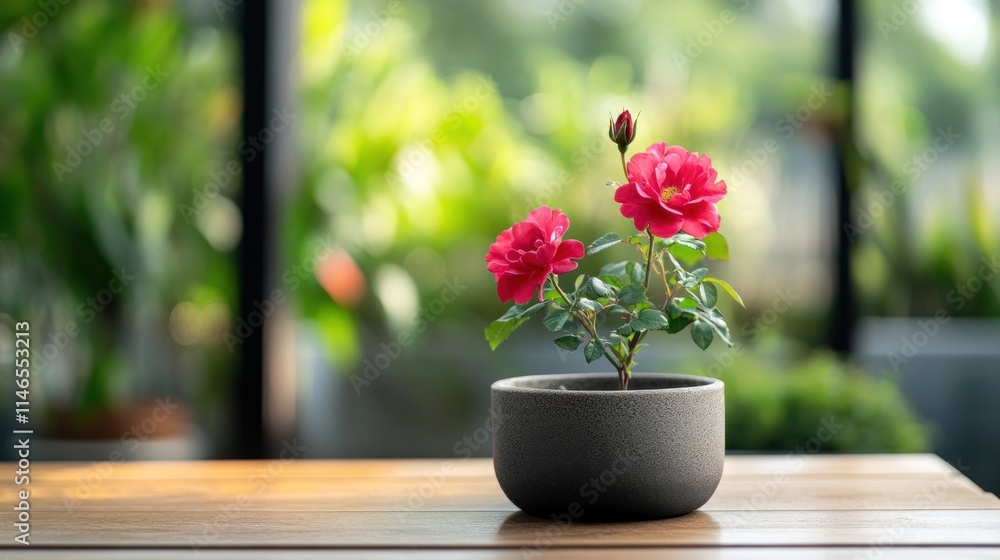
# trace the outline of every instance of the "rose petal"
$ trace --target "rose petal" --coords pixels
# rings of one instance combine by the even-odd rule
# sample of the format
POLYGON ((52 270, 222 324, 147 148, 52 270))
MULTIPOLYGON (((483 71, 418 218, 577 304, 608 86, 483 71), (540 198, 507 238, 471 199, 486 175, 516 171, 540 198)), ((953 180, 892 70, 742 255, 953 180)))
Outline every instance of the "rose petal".
POLYGON ((581 241, 561 239, 569 228, 570 220, 561 211, 542 206, 531 211, 526 220, 517 223, 497 237, 497 242, 491 245, 485 258, 488 271, 495 275, 498 297, 503 301, 513 300, 518 304, 526 303, 539 291, 550 274, 555 270, 561 273, 574 269, 577 265, 573 260, 583 257, 585 250, 581 241))
POLYGON ((621 204, 620 211, 624 217, 633 219, 635 227, 641 231, 648 227, 656 236, 665 237, 673 235, 682 229, 693 236, 701 238, 718 229, 720 220, 715 204, 723 198, 727 190, 725 182, 717 180, 717 172, 711 165, 710 158, 689 152, 681 147, 658 143, 650 146, 645 152, 634 155, 627 165, 629 182, 615 190, 614 200, 621 204), (672 195, 664 202, 663 195, 669 188, 672 195))

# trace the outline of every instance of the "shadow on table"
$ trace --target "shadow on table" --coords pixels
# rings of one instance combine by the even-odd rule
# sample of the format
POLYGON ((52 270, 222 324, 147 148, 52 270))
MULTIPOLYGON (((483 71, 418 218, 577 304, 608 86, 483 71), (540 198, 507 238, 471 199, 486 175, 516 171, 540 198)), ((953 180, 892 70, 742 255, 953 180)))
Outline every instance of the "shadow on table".
POLYGON ((563 521, 531 515, 520 511, 508 515, 497 530, 498 542, 514 542, 546 549, 556 544, 565 545, 590 545, 602 543, 658 543, 667 542, 680 544, 687 541, 703 543, 714 541, 720 531, 719 525, 709 512, 699 511, 673 518, 653 520, 615 521, 589 520, 563 521))

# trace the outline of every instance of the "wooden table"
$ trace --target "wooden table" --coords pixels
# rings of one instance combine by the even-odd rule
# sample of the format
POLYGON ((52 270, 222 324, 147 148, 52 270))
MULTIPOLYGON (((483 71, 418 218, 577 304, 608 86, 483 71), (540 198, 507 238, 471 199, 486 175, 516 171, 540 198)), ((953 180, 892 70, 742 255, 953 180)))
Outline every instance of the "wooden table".
POLYGON ((321 461, 313 460, 170 463, 32 463, 30 491, 30 548, 13 542, 17 487, 10 476, 3 483, 2 555, 10 558, 121 559, 127 558, 286 559, 519 559, 826 558, 1000 558, 1000 499, 981 490, 952 466, 933 455, 776 455, 728 457, 722 483, 711 501, 695 513, 677 518, 646 522, 562 525, 522 514, 503 495, 493 475, 491 461, 482 459, 321 461))

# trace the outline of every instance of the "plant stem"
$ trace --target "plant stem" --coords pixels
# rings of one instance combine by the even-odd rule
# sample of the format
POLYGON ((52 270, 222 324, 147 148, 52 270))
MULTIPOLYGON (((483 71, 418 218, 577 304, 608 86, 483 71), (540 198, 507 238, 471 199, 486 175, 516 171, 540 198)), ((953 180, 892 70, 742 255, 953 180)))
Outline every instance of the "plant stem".
POLYGON ((652 268, 653 253, 655 237, 651 232, 650 228, 648 226, 646 231, 649 239, 647 258, 647 264, 644 284, 644 288, 648 290, 652 268))
POLYGON ((625 176, 626 182, 629 182, 627 168, 625 160, 625 153, 620 151, 622 169, 625 176))
MULTIPOLYGON (((567 294, 562 290, 558 283, 556 274, 550 277, 551 283, 556 291, 571 308, 570 313, 590 335, 595 340, 600 340, 595 327, 579 316, 572 312, 572 308, 574 304, 569 298, 567 294)), ((621 370, 624 358, 618 354, 616 349, 612 347, 609 354, 608 346, 604 345, 604 354, 612 364, 619 372, 621 378, 621 370)))
POLYGON ((666 248, 657 254, 657 262, 658 266, 656 272, 658 278, 663 282, 665 289, 665 300, 661 309, 661 311, 666 312, 670 302, 681 288, 681 286, 678 282, 672 289, 670 286, 665 265, 662 261, 661 257, 666 248))
MULTIPOLYGON (((630 378, 630 371, 636 350, 646 332, 637 332, 632 335, 629 342, 628 352, 622 361, 622 369, 619 376, 624 378, 621 384, 623 390, 627 390, 628 382, 630 378)), ((653 266, 653 256, 655 241, 655 237, 648 227, 646 231, 649 241, 646 256, 646 269, 644 283, 644 287, 648 292, 653 266)))

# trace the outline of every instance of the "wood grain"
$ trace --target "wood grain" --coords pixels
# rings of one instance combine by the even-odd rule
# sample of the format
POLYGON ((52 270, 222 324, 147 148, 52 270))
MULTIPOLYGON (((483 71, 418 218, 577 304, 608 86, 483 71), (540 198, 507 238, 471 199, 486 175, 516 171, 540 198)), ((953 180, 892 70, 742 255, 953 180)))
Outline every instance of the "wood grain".
MULTIPOLYGON (((452 458, 447 459, 363 460, 294 460, 251 461, 151 462, 43 463, 34 465, 33 479, 45 483, 74 482, 78 479, 96 475, 100 476, 109 468, 113 469, 115 479, 163 480, 182 479, 245 478, 276 473, 283 478, 330 478, 372 476, 381 478, 423 476, 446 470, 456 476, 494 476, 491 459, 452 458)), ((955 468, 934 454, 917 454, 817 455, 788 453, 771 455, 742 455, 726 456, 725 475, 771 475, 777 472, 793 472, 798 475, 829 474, 837 475, 852 474, 886 475, 892 477, 907 475, 928 477, 943 474, 961 474, 955 468)), ((5 477, 0 484, 12 484, 5 477)))
MULTIPOLYGON (((35 545, 64 546, 143 546, 185 548, 232 547, 484 547, 621 546, 713 546, 866 545, 881 540, 896 545, 1000 545, 1000 510, 856 511, 829 511, 697 512, 673 519, 626 523, 574 524, 563 526, 518 512, 334 512, 242 511, 236 508, 211 512, 38 512, 33 517, 32 541, 35 545)), ((3 515, 3 525, 10 526, 13 516, 3 515)))
MULTIPOLYGON (((119 558, 108 553, 117 547, 161 549, 156 554, 141 552, 143 558, 235 558, 337 558, 421 558, 416 549, 428 558, 780 558, 933 557, 1000 557, 1000 500, 978 488, 955 468, 933 455, 773 455, 728 457, 721 485, 712 500, 697 512, 674 519, 643 522, 561 525, 521 513, 505 498, 494 477, 489 459, 414 460, 109 463, 37 463, 32 465, 31 508, 33 558, 119 558), (88 547, 96 550, 51 550, 39 556, 39 547, 71 548, 88 547)), ((0 510, 0 545, 11 558, 21 557, 13 544, 15 512, 9 506, 0 510)), ((0 483, 0 499, 6 504, 15 503, 17 488, 7 479, 0 483)))
MULTIPOLYGON (((84 482, 74 485, 37 484, 32 493, 32 507, 37 511, 206 511, 239 501, 242 509, 253 511, 404 511, 410 509, 430 511, 516 511, 516 507, 504 496, 495 478, 491 476, 443 477, 438 485, 419 477, 307 479, 301 478, 252 481, 245 479, 185 479, 180 485, 174 481, 100 480, 92 484, 84 482)), ((727 477, 702 511, 755 510, 794 510, 919 509, 932 505, 937 509, 989 509, 997 500, 963 477, 945 474, 930 478, 889 478, 870 475, 815 475, 807 477, 769 478, 727 477)), ((13 488, 0 489, 0 502, 13 502, 17 491, 13 488)))

